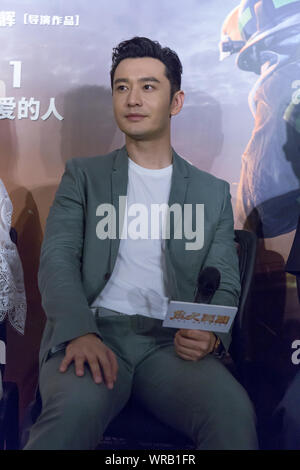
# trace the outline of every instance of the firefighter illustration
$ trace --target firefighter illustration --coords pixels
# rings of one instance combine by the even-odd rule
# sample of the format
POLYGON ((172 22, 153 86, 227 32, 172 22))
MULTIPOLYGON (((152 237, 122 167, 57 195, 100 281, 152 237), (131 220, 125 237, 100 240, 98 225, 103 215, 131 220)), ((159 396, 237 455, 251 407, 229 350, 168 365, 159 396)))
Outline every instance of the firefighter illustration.
POLYGON ((236 213, 239 220, 263 238, 275 237, 290 232, 296 228, 300 212, 300 0, 244 0, 226 17, 221 31, 220 52, 220 60, 236 53, 236 64, 241 70, 255 73, 260 76, 249 94, 248 102, 255 121, 251 137, 242 156, 241 173, 238 189, 236 213))

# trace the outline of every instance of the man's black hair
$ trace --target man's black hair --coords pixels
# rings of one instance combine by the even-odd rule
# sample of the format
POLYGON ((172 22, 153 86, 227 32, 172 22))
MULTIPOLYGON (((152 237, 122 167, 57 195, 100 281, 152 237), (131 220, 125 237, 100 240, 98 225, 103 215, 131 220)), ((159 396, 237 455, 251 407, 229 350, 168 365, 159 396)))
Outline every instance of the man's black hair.
POLYGON ((135 38, 121 42, 117 47, 113 48, 112 59, 112 65, 110 73, 111 79, 111 86, 113 90, 113 83, 115 71, 119 63, 126 58, 136 58, 151 57, 160 60, 165 66, 165 74, 170 82, 171 88, 171 100, 176 91, 180 90, 181 84, 182 65, 178 56, 174 51, 167 47, 163 47, 157 42, 145 37, 133 37, 135 38))

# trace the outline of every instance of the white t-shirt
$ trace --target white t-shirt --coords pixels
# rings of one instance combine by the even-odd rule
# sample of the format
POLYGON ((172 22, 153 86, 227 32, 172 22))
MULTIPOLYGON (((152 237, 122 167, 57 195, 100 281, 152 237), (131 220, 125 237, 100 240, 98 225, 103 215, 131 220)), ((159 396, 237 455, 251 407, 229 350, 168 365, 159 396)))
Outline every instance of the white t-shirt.
POLYGON ((168 301, 164 283, 163 260, 165 240, 162 238, 163 222, 166 212, 157 219, 158 205, 165 204, 165 209, 168 203, 171 185, 172 165, 161 169, 150 169, 142 167, 134 162, 129 157, 127 202, 119 250, 113 272, 105 287, 92 304, 91 308, 100 306, 130 315, 137 314, 155 318, 164 319, 166 314, 168 301), (141 208, 132 204, 143 204, 141 208))

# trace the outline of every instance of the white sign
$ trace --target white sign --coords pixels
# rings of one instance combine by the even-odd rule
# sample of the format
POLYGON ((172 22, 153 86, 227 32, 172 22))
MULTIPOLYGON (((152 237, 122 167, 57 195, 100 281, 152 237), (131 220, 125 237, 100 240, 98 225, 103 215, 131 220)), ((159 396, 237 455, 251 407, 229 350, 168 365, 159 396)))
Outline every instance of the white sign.
POLYGON ((197 329, 206 331, 210 331, 218 333, 228 333, 230 329, 237 312, 237 307, 232 307, 208 304, 207 304, 173 301, 169 301, 167 314, 163 322, 163 326, 167 327, 191 329, 197 329))

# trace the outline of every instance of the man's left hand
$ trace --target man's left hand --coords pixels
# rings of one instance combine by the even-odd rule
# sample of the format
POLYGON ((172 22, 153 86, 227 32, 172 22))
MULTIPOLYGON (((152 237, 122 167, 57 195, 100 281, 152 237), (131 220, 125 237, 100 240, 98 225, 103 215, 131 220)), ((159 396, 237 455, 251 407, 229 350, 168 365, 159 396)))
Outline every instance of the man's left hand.
POLYGON ((184 359, 189 360, 196 361, 202 358, 213 351, 214 346, 216 341, 216 337, 214 333, 207 331, 198 330, 190 329, 180 329, 175 333, 174 341, 175 349, 178 355, 184 359))

